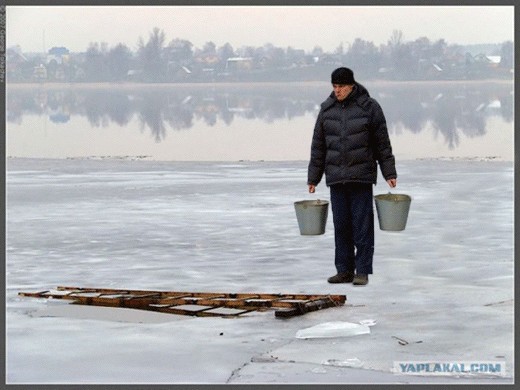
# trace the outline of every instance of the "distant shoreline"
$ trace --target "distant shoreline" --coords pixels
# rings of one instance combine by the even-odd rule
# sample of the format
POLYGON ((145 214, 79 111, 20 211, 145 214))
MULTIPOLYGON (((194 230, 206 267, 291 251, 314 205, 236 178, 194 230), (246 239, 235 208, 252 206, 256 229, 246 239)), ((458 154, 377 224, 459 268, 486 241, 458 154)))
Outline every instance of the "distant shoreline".
MULTIPOLYGON (((114 82, 78 83, 6 83, 6 89, 32 89, 36 88, 53 89, 75 88, 80 89, 115 88, 170 88, 174 87, 181 88, 193 88, 222 87, 279 87, 294 86, 298 85, 303 86, 318 86, 329 85, 329 81, 292 81, 288 82, 219 82, 177 83, 144 83, 126 82, 118 83, 114 82)), ((481 80, 413 80, 409 81, 379 80, 372 80, 360 81, 361 84, 387 86, 406 84, 412 86, 471 84, 475 85, 482 84, 494 84, 513 85, 515 80, 499 79, 483 79, 481 80)))

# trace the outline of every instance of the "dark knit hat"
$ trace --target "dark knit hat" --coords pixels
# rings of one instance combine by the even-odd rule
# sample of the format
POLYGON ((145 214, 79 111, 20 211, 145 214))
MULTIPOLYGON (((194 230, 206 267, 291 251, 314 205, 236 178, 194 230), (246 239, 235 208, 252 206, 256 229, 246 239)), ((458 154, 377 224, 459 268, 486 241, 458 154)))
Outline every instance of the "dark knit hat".
POLYGON ((344 67, 340 67, 333 71, 331 75, 331 83, 334 84, 346 85, 350 85, 355 83, 353 71, 351 69, 344 67))

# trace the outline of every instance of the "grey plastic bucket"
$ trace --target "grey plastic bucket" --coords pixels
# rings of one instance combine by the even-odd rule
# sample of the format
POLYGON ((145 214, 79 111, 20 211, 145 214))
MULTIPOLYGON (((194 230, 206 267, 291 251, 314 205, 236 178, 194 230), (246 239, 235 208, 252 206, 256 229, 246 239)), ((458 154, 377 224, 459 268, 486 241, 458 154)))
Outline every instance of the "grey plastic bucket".
POLYGON ((301 235, 319 235, 324 234, 327 220, 329 201, 319 200, 308 200, 298 201, 294 203, 299 229, 301 235))
POLYGON ((393 194, 389 193, 387 194, 382 194, 374 196, 376 206, 380 229, 387 231, 401 231, 405 229, 408 217, 411 200, 410 196, 403 194, 393 194))

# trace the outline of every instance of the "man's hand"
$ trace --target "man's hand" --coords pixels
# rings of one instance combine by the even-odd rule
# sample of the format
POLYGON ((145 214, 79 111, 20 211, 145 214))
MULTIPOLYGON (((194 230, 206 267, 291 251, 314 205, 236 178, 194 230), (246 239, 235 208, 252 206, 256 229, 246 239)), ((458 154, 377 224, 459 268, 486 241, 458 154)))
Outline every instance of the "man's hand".
POLYGON ((390 179, 388 180, 387 181, 388 185, 392 188, 396 187, 397 183, 397 179, 390 179))
POLYGON ((309 193, 315 193, 316 186, 311 184, 308 185, 309 189, 309 193))

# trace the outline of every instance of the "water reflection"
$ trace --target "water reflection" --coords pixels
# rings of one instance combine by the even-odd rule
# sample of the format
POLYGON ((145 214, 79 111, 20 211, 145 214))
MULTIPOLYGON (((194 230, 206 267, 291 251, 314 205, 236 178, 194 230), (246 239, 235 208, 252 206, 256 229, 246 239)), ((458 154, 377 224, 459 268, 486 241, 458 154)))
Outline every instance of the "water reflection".
MULTIPOLYGON (((137 117, 142 132, 149 131, 157 143, 167 138, 168 130, 186 130, 192 128, 196 122, 202 121, 209 126, 230 126, 236 118, 254 119, 270 123, 283 119, 288 120, 308 114, 317 115, 319 104, 327 95, 327 84, 317 85, 269 85, 254 87, 232 86, 163 86, 152 88, 135 87, 91 88, 77 86, 61 89, 46 88, 32 89, 24 87, 9 87, 7 95, 7 122, 21 123, 24 115, 34 115, 45 116, 54 123, 65 124, 74 116, 85 116, 92 127, 106 127, 113 123, 124 127, 137 117)), ((385 112, 390 132, 396 134, 406 131, 419 133, 429 126, 443 136, 450 150, 458 146, 461 133, 468 137, 478 137, 486 134, 486 119, 490 116, 499 116, 508 123, 513 121, 513 104, 512 83, 485 83, 407 84, 366 84, 372 95, 379 101, 385 112)))

